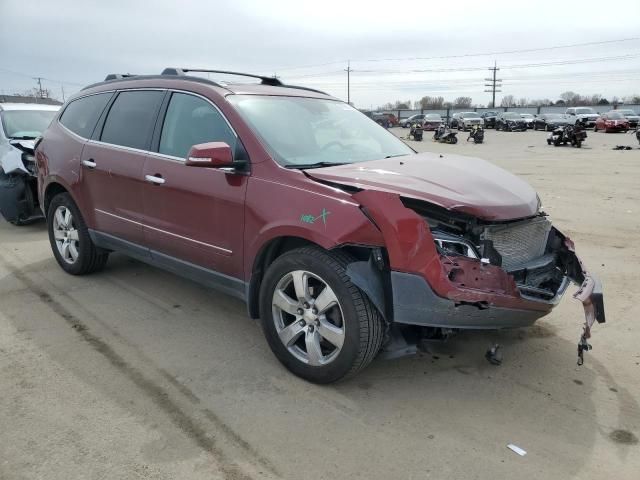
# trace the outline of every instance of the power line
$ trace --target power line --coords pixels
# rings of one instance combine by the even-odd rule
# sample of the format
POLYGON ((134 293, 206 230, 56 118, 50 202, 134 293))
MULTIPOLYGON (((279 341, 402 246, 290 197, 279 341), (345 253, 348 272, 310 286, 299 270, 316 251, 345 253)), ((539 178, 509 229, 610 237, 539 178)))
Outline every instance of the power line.
MULTIPOLYGON (((631 54, 603 57, 596 57, 579 59, 523 64, 502 65, 501 69, 537 68, 543 67, 573 65, 577 64, 594 63, 623 60, 627 60, 640 57, 640 52, 631 54)), ((463 72, 483 71, 487 67, 453 67, 451 68, 411 69, 399 70, 358 70, 359 73, 374 74, 397 74, 430 73, 463 72)), ((332 71, 323 73, 319 72, 311 74, 293 76, 289 78, 307 78, 328 76, 338 72, 332 71)))
POLYGON ((4 68, 0 68, 0 72, 11 74, 28 78, 39 78, 42 80, 60 84, 64 84, 82 87, 86 85, 74 82, 58 80, 45 77, 36 77, 32 74, 28 74, 11 70, 4 68))
MULTIPOLYGON (((460 54, 454 55, 423 57, 404 57, 352 60, 356 62, 374 62, 397 61, 431 60, 442 59, 464 58, 484 56, 492 56, 523 53, 528 53, 560 49, 600 45, 633 41, 640 40, 640 37, 629 37, 627 38, 617 39, 602 41, 578 43, 526 49, 509 50, 493 52, 460 54)), ((345 62, 347 60, 340 60, 330 62, 278 68, 277 70, 294 70, 324 66, 333 65, 345 62)))

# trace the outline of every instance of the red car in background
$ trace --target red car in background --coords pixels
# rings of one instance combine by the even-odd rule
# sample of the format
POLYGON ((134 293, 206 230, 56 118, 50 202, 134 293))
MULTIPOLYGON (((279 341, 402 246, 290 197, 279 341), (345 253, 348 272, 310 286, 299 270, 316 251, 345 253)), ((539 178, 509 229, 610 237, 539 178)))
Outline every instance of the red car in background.
POLYGON ((630 126, 628 119, 621 113, 616 111, 611 111, 601 115, 596 121, 594 128, 594 132, 601 130, 606 133, 611 132, 626 132, 629 130, 630 126))
POLYGON ((423 126, 424 131, 434 131, 444 122, 439 114, 426 114, 424 119, 423 126))

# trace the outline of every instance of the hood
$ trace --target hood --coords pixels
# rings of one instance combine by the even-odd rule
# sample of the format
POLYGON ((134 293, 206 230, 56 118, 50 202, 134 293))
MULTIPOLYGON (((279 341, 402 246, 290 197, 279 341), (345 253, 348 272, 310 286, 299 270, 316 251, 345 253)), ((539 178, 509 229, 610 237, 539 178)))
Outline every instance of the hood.
POLYGON ((35 140, 10 140, 10 144, 19 149, 26 152, 33 153, 35 145, 35 140))
POLYGON ((367 190, 374 190, 397 194, 401 196, 424 201, 457 212, 465 213, 487 220, 509 220, 534 216, 538 210, 538 199, 536 193, 528 183, 489 162, 476 158, 457 155, 430 153, 423 153, 413 155, 310 170, 305 171, 312 178, 367 190))
POLYGON ((600 117, 600 115, 596 114, 577 114, 576 116, 581 118, 596 119, 600 117))

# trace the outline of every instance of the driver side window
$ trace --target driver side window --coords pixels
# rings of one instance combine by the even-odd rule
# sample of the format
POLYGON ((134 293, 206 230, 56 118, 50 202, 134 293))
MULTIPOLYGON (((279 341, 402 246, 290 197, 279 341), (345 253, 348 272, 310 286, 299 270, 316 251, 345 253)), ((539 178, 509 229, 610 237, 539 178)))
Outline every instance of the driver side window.
POLYGON ((237 141, 236 136, 218 110, 204 99, 192 95, 180 93, 173 93, 164 120, 159 147, 159 153, 185 159, 192 145, 210 142, 226 142, 234 152, 237 141))

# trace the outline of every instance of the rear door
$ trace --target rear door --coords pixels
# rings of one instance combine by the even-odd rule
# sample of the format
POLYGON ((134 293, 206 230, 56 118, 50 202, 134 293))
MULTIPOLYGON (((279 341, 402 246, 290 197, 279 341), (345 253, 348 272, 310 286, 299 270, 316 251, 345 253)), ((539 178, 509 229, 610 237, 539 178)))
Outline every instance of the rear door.
POLYGON ((144 240, 142 220, 143 214, 143 193, 144 179, 142 173, 154 126, 165 92, 161 90, 133 90, 119 92, 98 125, 92 139, 86 144, 81 158, 82 180, 82 188, 94 213, 95 229, 136 244, 143 244, 144 240))
POLYGON ((236 153, 235 158, 245 153, 233 129, 216 106, 209 100, 197 95, 181 92, 173 92, 167 102, 156 129, 156 153, 150 153, 145 163, 143 175, 147 180, 143 188, 145 217, 145 243, 149 246, 159 262, 167 260, 164 256, 172 257, 234 277, 242 277, 242 257, 244 221, 244 202, 248 176, 214 168, 185 166, 186 157, 192 145, 209 142, 227 142, 236 153))

